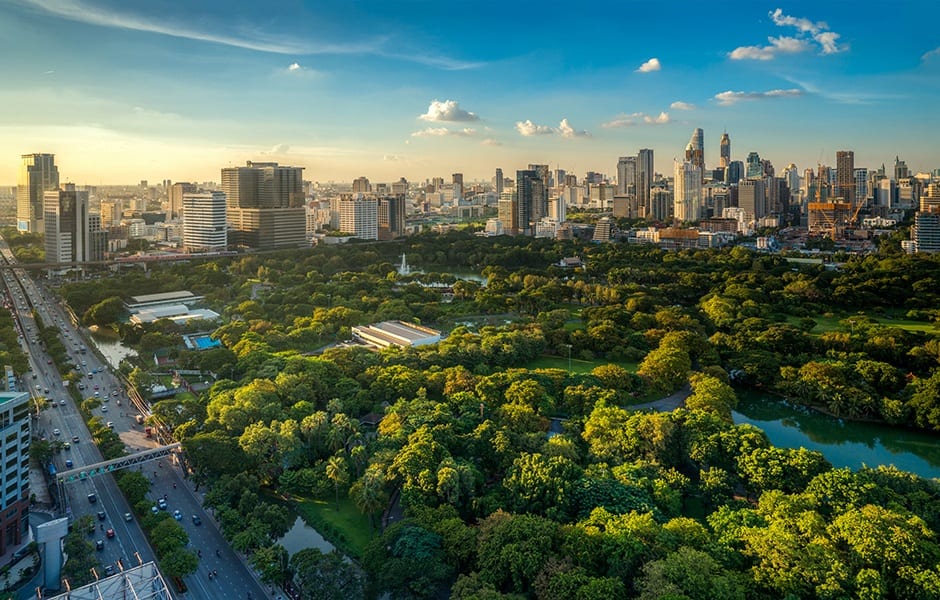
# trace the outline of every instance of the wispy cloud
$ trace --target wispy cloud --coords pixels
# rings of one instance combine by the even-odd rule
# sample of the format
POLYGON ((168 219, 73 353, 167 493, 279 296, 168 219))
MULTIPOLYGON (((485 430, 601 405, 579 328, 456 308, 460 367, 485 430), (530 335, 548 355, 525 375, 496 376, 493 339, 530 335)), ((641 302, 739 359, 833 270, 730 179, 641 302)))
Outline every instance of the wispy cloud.
POLYGON ((481 145, 492 146, 502 146, 502 142, 501 142, 494 138, 486 138, 481 141, 481 145))
POLYGON ((834 86, 820 87, 809 81, 788 77, 787 80, 801 87, 808 94, 816 95, 830 101, 841 104, 849 104, 856 105, 877 103, 883 101, 904 99, 904 94, 871 91, 872 88, 865 88, 861 91, 843 86, 834 86))
POLYGON ((355 41, 329 41, 313 40, 312 36, 299 39, 279 34, 269 34, 255 30, 247 31, 223 32, 220 27, 211 31, 194 27, 188 22, 135 14, 127 10, 117 10, 112 6, 104 7, 85 0, 12 0, 64 19, 105 27, 133 30, 224 45, 267 53, 302 55, 325 54, 367 54, 411 62, 448 70, 458 70, 478 67, 484 63, 457 60, 422 52, 406 53, 387 49, 387 37, 359 38, 355 41))
POLYGON ((926 61, 936 56, 940 56, 940 47, 939 47, 925 53, 921 56, 921 60, 926 61))
POLYGON ((435 128, 429 127, 425 129, 411 133, 411 137, 446 137, 450 136, 459 137, 470 137, 476 135, 476 130, 472 128, 468 128, 453 130, 443 127, 435 128))
POLYGON ((639 66, 636 70, 636 72, 646 73, 650 72, 661 71, 661 64, 658 58, 653 57, 639 66))
POLYGON ((841 37, 838 33, 831 31, 826 23, 821 21, 815 22, 807 18, 784 15, 782 9, 778 8, 768 14, 778 27, 793 27, 797 29, 798 37, 788 36, 768 37, 769 45, 763 46, 752 45, 737 47, 727 55, 733 60, 771 60, 781 55, 806 52, 818 47, 820 54, 825 55, 841 52, 847 49, 846 45, 839 45, 837 40, 841 37))
POLYGON ((720 104, 726 106, 733 105, 741 101, 750 100, 758 100, 785 97, 795 97, 804 95, 803 89, 775 89, 770 91, 758 92, 727 91, 716 94, 713 98, 720 104))
POLYGON ((393 154, 384 154, 382 160, 388 162, 396 162, 404 160, 404 156, 393 154))
POLYGON ((460 108, 458 101, 452 100, 441 101, 434 99, 430 104, 426 113, 419 116, 418 118, 426 121, 439 122, 462 122, 475 121, 479 119, 478 115, 460 108))
POLYGON ((631 114, 622 113, 609 121, 602 123, 601 127, 607 129, 611 129, 631 127, 643 124, 654 125, 668 124, 671 120, 669 114, 663 110, 659 115, 655 116, 640 112, 631 113, 631 114))
POLYGON ((674 101, 670 106, 671 109, 678 110, 685 110, 683 111, 694 110, 696 107, 696 105, 688 103, 681 101, 674 101))

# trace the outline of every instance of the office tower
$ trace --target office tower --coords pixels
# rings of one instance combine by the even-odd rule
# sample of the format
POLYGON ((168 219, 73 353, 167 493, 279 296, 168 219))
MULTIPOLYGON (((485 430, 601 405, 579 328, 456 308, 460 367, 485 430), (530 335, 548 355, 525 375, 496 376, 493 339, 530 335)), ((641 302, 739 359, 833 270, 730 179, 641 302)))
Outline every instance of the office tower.
POLYGON ((396 182, 392 183, 391 188, 392 195, 399 196, 403 198, 407 196, 409 189, 409 184, 406 178, 402 177, 396 182))
POLYGON ((452 176, 452 182, 454 190, 454 199, 462 199, 464 196, 464 178, 462 173, 453 173, 452 176))
POLYGON ((769 159, 760 159, 762 173, 764 177, 775 177, 775 170, 772 163, 769 159))
POLYGON ((619 158, 617 166, 617 195, 632 195, 636 193, 637 156, 628 156, 619 158))
POLYGON ((702 128, 696 128, 693 133, 685 151, 685 160, 698 168, 700 173, 704 176, 705 165, 704 160, 704 134, 702 128))
POLYGON ((760 178, 764 176, 764 168, 758 153, 756 152, 750 152, 747 157, 746 162, 746 169, 745 178, 760 178))
POLYGON ((45 230, 42 223, 44 209, 44 192, 57 190, 59 186, 59 173, 52 154, 27 154, 21 156, 22 161, 20 166, 16 196, 17 200, 17 229, 22 232, 41 233, 45 230))
POLYGON ((29 407, 30 395, 26 392, 2 392, 0 396, 0 441, 5 464, 0 482, 3 491, 0 499, 0 555, 10 555, 19 546, 27 542, 29 538, 29 515, 30 495, 29 476, 30 422, 29 407))
POLYGON ((245 167, 222 168, 222 191, 226 196, 227 216, 231 230, 229 244, 264 249, 287 248, 305 244, 306 221, 302 175, 303 167, 280 166, 276 163, 257 163, 249 161, 245 167))
POLYGON ((340 202, 340 230, 357 238, 365 240, 378 240, 378 204, 377 199, 364 197, 360 195, 344 195, 340 202))
POLYGON ((895 181, 886 177, 878 180, 878 185, 875 191, 875 200, 877 206, 891 208, 895 207, 897 203, 897 185, 895 181))
POLYGON ((935 253, 940 251, 940 213, 936 212, 919 211, 915 214, 914 221, 911 230, 911 238, 915 245, 916 250, 920 252, 935 253))
POLYGON ((528 170, 536 171, 538 177, 544 185, 546 190, 551 186, 551 173, 549 165, 537 164, 528 164, 528 170))
POLYGON ((573 188, 577 188, 578 186, 577 176, 573 174, 566 174, 564 180, 564 186, 569 189, 573 188))
POLYGON ((111 200, 104 200, 100 201, 101 220, 103 228, 111 228, 119 225, 123 216, 124 204, 123 200, 119 199, 113 199, 111 200))
POLYGON ((654 155, 652 149, 640 149, 637 158, 636 186, 637 204, 642 216, 644 217, 649 214, 651 196, 650 195, 650 190, 653 184, 654 172, 654 155))
POLYGON ((718 166, 726 168, 731 164, 731 144, 729 135, 725 131, 720 138, 720 149, 719 153, 720 157, 718 166))
POLYGON ((592 240, 596 242, 609 242, 611 238, 612 228, 612 222, 610 218, 605 216, 599 219, 596 224, 593 234, 592 240))
POLYGON ((401 237, 405 234, 405 199, 403 195, 394 195, 381 198, 378 201, 378 229, 377 234, 379 240, 389 240, 401 237))
POLYGON ((364 176, 361 176, 352 181, 352 193, 368 193, 372 191, 372 187, 368 178, 364 176))
POLYGON ((894 169, 894 180, 897 182, 901 180, 910 177, 910 172, 906 162, 901 160, 896 155, 896 159, 894 169))
POLYGON ((645 216, 645 218, 660 222, 666 222, 672 219, 674 206, 673 199, 673 193, 664 186, 657 185, 649 189, 650 197, 649 211, 645 216))
POLYGON ((855 207, 856 201, 854 155, 854 151, 837 151, 836 156, 836 196, 842 197, 844 201, 855 207))
POLYGON ((784 179, 789 189, 789 202, 791 206, 799 205, 802 193, 801 182, 799 171, 795 164, 791 163, 784 169, 784 179))
POLYGON ((853 173, 854 177, 854 185, 855 197, 858 203, 865 203, 869 197, 869 173, 867 168, 855 168, 853 173))
POLYGON ((566 220, 566 202, 564 194, 550 200, 549 203, 549 218, 560 224, 564 223, 566 220))
POLYGON ((744 176, 745 169, 743 161, 731 161, 725 171, 725 183, 729 184, 737 184, 744 176))
POLYGON ((674 218, 678 221, 690 222, 699 220, 701 216, 702 196, 702 176, 700 167, 687 160, 682 162, 674 161, 674 218))
POLYGON ((765 189, 764 180, 757 178, 749 178, 738 181, 738 207, 747 214, 747 221, 757 221, 766 215, 765 204, 765 189))
POLYGON ((553 187, 560 187, 564 185, 566 181, 567 175, 566 170, 562 169, 556 169, 554 172, 553 187))
POLYGON ((504 181, 503 172, 501 168, 497 168, 495 174, 495 178, 494 182, 495 192, 498 198, 502 195, 504 188, 504 181))
POLYGON ((227 233, 227 215, 226 198, 223 192, 215 191, 207 194, 187 193, 182 196, 183 246, 187 252, 201 252, 225 250, 228 244, 227 233))
POLYGON ((523 235, 532 235, 532 223, 537 219, 533 217, 538 211, 535 206, 539 202, 542 188, 538 172, 534 170, 518 170, 516 174, 516 207, 517 215, 516 219, 518 232, 523 235))
MULTIPOLYGON (((184 194, 192 194, 197 192, 196 184, 187 182, 177 182, 170 187, 168 193, 168 201, 167 220, 178 219, 182 217, 182 206, 184 194)), ((105 222, 107 225, 107 219, 103 219, 105 222)))
POLYGON ((498 203, 498 219, 502 225, 502 231, 509 235, 517 235, 519 232, 518 218, 519 214, 516 191, 506 190, 500 196, 498 203))
POLYGON ((90 253, 88 211, 88 191, 76 191, 74 184, 66 184, 64 189, 48 191, 43 194, 44 204, 43 222, 45 230, 45 249, 46 261, 54 263, 87 262, 90 253))

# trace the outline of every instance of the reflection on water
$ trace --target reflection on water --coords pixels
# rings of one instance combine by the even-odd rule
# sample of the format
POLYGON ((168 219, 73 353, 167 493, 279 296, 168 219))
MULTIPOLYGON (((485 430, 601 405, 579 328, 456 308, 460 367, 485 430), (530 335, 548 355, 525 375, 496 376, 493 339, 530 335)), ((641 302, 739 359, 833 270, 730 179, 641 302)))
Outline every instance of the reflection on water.
POLYGON ((325 553, 332 551, 335 547, 327 541, 314 529, 306 525, 302 518, 298 516, 290 530, 277 542, 286 549, 291 557, 297 552, 306 548, 316 548, 325 553))
POLYGON ((764 430, 773 445, 794 448, 803 447, 819 451, 835 466, 857 468, 864 466, 893 465, 900 469, 929 478, 940 478, 940 437, 925 433, 881 424, 847 421, 828 416, 774 397, 751 395, 743 395, 733 416, 736 423, 749 423, 764 430))
POLYGON ((92 331, 91 336, 92 341, 98 350, 106 359, 113 369, 118 369, 121 360, 126 357, 136 355, 135 351, 123 345, 120 340, 116 335, 110 335, 97 331, 92 331))

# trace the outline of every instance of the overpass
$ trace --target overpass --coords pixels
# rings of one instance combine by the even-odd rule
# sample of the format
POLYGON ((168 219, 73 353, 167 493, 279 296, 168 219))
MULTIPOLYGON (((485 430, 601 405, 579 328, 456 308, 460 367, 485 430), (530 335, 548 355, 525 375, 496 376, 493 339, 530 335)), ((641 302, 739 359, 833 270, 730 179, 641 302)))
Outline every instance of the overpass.
POLYGON ((64 471, 57 474, 57 482, 60 486, 71 482, 83 480, 93 477, 102 475, 169 456, 178 451, 181 447, 180 442, 170 444, 115 459, 100 462, 64 471))

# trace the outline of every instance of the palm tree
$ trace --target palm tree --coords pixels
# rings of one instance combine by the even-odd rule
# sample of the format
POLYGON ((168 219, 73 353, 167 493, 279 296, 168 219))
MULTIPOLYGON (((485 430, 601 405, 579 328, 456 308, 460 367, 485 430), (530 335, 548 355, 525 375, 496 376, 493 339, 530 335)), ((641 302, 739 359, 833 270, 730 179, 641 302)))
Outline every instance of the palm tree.
POLYGON ((333 482, 335 491, 336 503, 336 510, 339 511, 338 492, 341 485, 345 484, 348 480, 348 470, 345 459, 338 455, 334 455, 329 458, 326 465, 326 476, 333 482))
POLYGON ((385 489, 386 480, 384 470, 378 465, 373 465, 366 469, 363 475, 350 489, 349 495, 360 511, 368 515, 370 519, 370 527, 375 528, 375 513, 383 509, 388 504, 388 495, 385 489))

